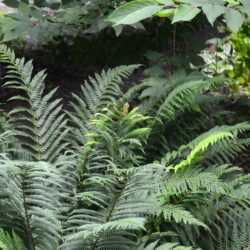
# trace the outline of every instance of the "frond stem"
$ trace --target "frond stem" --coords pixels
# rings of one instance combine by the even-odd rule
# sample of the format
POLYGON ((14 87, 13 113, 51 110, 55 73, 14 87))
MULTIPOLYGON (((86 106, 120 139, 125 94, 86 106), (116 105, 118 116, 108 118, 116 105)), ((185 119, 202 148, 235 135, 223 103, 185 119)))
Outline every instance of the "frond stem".
MULTIPOLYGON (((117 203, 117 202, 122 195, 126 186, 128 179, 127 180, 123 185, 120 190, 120 191, 115 197, 109 213, 108 214, 107 219, 106 217, 106 222, 109 222, 110 219, 117 203)), ((98 238, 97 237, 94 243, 93 244, 92 250, 96 250, 97 245, 98 241, 101 237, 100 234, 98 238)))
POLYGON ((28 207, 27 209, 25 190, 25 185, 24 180, 27 173, 27 169, 24 173, 22 184, 22 190, 23 200, 23 204, 25 215, 25 220, 27 235, 28 245, 30 249, 31 250, 36 250, 34 239, 32 233, 31 224, 30 226, 30 221, 28 213, 28 207))

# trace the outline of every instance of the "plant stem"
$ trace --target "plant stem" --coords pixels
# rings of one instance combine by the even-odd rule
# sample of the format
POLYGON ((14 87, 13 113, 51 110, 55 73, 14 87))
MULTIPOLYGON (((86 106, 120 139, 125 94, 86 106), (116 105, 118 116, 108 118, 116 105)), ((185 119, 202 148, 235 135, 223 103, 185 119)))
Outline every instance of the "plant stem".
POLYGON ((27 234, 28 248, 31 250, 36 250, 34 239, 32 233, 31 224, 30 226, 30 221, 28 213, 28 207, 27 209, 25 190, 25 185, 24 181, 25 177, 27 174, 27 170, 26 170, 23 177, 22 187, 23 203, 24 210, 25 216, 24 220, 25 218, 26 230, 27 234))

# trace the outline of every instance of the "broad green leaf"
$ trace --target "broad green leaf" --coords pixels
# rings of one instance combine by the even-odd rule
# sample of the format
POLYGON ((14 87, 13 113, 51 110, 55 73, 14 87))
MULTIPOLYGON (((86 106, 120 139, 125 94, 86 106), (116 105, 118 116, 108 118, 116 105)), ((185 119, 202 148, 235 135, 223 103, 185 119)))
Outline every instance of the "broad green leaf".
POLYGON ((179 2, 192 5, 197 7, 198 6, 203 6, 205 4, 223 4, 223 0, 180 0, 179 2))
POLYGON ((18 11, 24 15, 24 16, 28 16, 30 12, 30 7, 26 4, 22 2, 20 2, 18 6, 18 11))
POLYGON ((166 9, 159 11, 156 15, 160 17, 168 17, 174 15, 175 11, 175 9, 166 9))
POLYGON ((10 19, 7 15, 6 17, 1 18, 0 22, 2 26, 2 30, 3 32, 7 32, 12 30, 16 28, 20 25, 20 22, 11 18, 10 19))
POLYGON ((244 21, 245 18, 244 17, 241 13, 233 9, 229 9, 225 12, 224 16, 227 23, 227 25, 231 31, 232 30, 236 34, 244 21))
POLYGON ((118 8, 108 17, 108 21, 113 22, 115 26, 121 24, 126 25, 130 25, 138 22, 144 19, 148 18, 152 16, 163 8, 163 6, 158 5, 155 1, 151 0, 137 0, 125 4, 118 8))
POLYGON ((200 9, 196 7, 194 7, 190 5, 185 4, 181 4, 175 11, 175 12, 172 23, 174 23, 182 21, 189 21, 193 19, 200 11, 200 9))
POLYGON ((135 23, 131 25, 130 26, 136 29, 138 29, 145 30, 145 29, 144 25, 140 22, 136 22, 138 23, 135 23))
POLYGON ((250 1, 248 0, 240 0, 241 4, 242 2, 243 8, 242 6, 242 11, 245 12, 248 16, 250 19, 250 1))
POLYGON ((175 3, 171 0, 156 0, 154 1, 160 4, 168 5, 172 5, 175 3))
POLYGON ((217 18, 221 15, 225 13, 226 10, 224 6, 216 4, 206 4, 202 6, 202 9, 211 25, 213 25, 213 24, 216 19, 217 18))

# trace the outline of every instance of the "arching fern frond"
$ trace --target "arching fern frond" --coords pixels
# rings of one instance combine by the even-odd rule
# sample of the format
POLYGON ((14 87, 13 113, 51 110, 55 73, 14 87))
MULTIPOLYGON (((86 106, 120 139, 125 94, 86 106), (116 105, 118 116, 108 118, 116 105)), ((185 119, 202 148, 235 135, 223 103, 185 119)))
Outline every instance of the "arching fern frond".
MULTIPOLYGON (((237 144, 237 136, 240 134, 245 132, 250 129, 250 125, 247 123, 241 123, 231 126, 224 126, 216 127, 202 134, 186 145, 180 147, 178 151, 174 151, 166 154, 162 161, 162 163, 166 164, 171 169, 177 170, 189 165, 194 161, 196 161, 205 150, 209 156, 209 152, 212 152, 215 156, 215 152, 222 153, 220 145, 236 145, 236 149, 244 149, 244 142, 245 144, 249 141, 238 141, 243 145, 237 144), (179 164, 174 164, 170 163, 175 161, 179 161, 179 164)), ((231 153, 232 157, 238 150, 231 151, 228 148, 227 152, 231 153)), ((203 156, 206 157, 206 154, 203 156)))
POLYGON ((190 247, 182 246, 178 243, 167 243, 159 244, 159 241, 154 241, 156 242, 153 242, 149 244, 143 248, 137 249, 140 250, 191 250, 194 248, 190 247))
MULTIPOLYGON (((169 78, 169 83, 164 83, 160 88, 159 94, 157 96, 153 96, 155 92, 150 91, 151 86, 149 83, 148 90, 143 90, 149 92, 149 100, 147 97, 142 103, 141 109, 143 113, 145 110, 144 105, 148 106, 149 105, 146 109, 147 114, 154 114, 154 120, 153 124, 158 122, 162 123, 166 121, 170 121, 174 119, 178 111, 182 111, 185 109, 189 109, 195 102, 196 97, 204 92, 210 88, 218 85, 225 84, 224 79, 220 77, 212 79, 204 80, 199 77, 190 75, 185 78, 177 79, 174 76, 173 79, 169 78)), ((176 74, 179 75, 178 71, 176 74)), ((143 97, 146 95, 144 93, 143 97)))
POLYGON ((177 86, 174 90, 169 93, 167 97, 163 100, 162 104, 157 108, 157 111, 155 116, 155 120, 169 120, 174 119, 175 115, 177 111, 182 110, 182 112, 185 108, 189 108, 195 101, 196 97, 204 91, 217 84, 222 82, 221 78, 217 79, 202 81, 193 81, 187 82, 181 85, 177 86))
POLYGON ((223 246, 225 247, 221 249, 235 249, 228 246, 235 246, 238 244, 239 249, 249 244, 248 236, 246 236, 246 232, 249 228, 249 206, 250 196, 249 189, 250 181, 249 176, 242 174, 242 169, 227 164, 219 166, 215 165, 210 168, 206 169, 204 173, 211 173, 217 176, 221 182, 222 187, 224 191, 222 192, 201 192, 197 190, 188 194, 183 199, 182 195, 182 205, 193 213, 210 228, 210 231, 200 233, 189 227, 176 227, 177 233, 180 237, 180 241, 186 244, 194 244, 196 241, 196 246, 206 250, 215 249, 219 249, 223 246), (243 239, 240 244, 239 235, 241 235, 243 239), (233 233, 233 228, 235 229, 235 233, 233 233))
POLYGON ((15 134, 23 148, 33 160, 41 161, 42 160, 53 162, 64 149, 65 147, 63 140, 68 130, 65 126, 67 121, 61 111, 62 106, 61 99, 53 100, 56 89, 55 89, 44 95, 45 89, 44 81, 47 76, 43 70, 33 76, 33 68, 32 61, 25 62, 24 58, 20 59, 15 57, 15 53, 4 45, 0 45, 0 61, 5 63, 7 68, 7 80, 3 86, 14 89, 22 92, 22 95, 16 95, 9 99, 12 101, 18 101, 19 105, 9 112, 9 121, 15 130, 15 134))

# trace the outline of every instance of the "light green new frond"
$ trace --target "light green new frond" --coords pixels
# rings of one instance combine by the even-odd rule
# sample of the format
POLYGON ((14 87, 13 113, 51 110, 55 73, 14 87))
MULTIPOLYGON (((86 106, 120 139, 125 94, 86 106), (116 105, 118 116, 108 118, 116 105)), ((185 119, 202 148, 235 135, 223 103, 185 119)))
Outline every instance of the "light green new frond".
POLYGON ((202 152, 204 158, 208 160, 211 154, 213 157, 217 154, 223 154, 225 151, 224 156, 227 153, 232 156, 236 156, 237 152, 241 152, 244 148, 249 142, 245 139, 237 141, 237 136, 240 134, 245 132, 250 129, 249 123, 241 123, 231 126, 225 126, 215 127, 204 133, 199 136, 186 145, 181 146, 178 150, 166 154, 164 158, 162 159, 162 163, 169 167, 169 169, 174 169, 175 171, 189 165, 193 162, 198 161, 202 152), (180 162, 177 164, 171 164, 176 161, 180 162), (230 150, 231 147, 234 147, 234 149, 230 150), (229 144, 228 148, 225 147, 229 144))
POLYGON ((109 106, 114 104, 118 97, 122 96, 123 93, 121 89, 121 85, 123 84, 123 80, 127 78, 132 74, 134 70, 141 65, 131 65, 129 66, 121 66, 105 71, 103 70, 100 75, 96 73, 94 78, 90 77, 82 86, 80 95, 73 95, 75 102, 72 102, 71 105, 73 109, 73 112, 68 112, 73 127, 72 131, 74 140, 76 140, 81 146, 83 143, 85 134, 91 126, 89 123, 94 117, 96 113, 100 112, 104 108, 108 108, 109 106))
POLYGON ((220 132, 212 134, 209 135, 205 138, 198 142, 198 143, 195 147, 190 153, 186 159, 181 161, 181 162, 173 167, 174 170, 176 171, 191 164, 191 163, 195 158, 198 154, 203 152, 210 146, 212 146, 220 140, 224 140, 226 141, 227 139, 234 138, 234 136, 229 132, 220 132))
POLYGON ((112 109, 106 109, 101 113, 97 113, 91 123, 92 129, 90 132, 85 134, 86 143, 84 147, 87 152, 88 165, 88 169, 95 169, 99 161, 99 169, 103 168, 104 165, 107 169, 110 162, 119 168, 128 169, 133 166, 137 166, 142 162, 144 153, 142 144, 144 144, 151 130, 143 124, 151 118, 138 114, 137 107, 129 111, 129 105, 126 104, 119 108, 115 105, 112 109))
POLYGON ((1 228, 0 231, 0 249, 5 250, 27 250, 26 246, 24 244, 20 238, 14 233, 16 232, 12 232, 12 235, 11 235, 6 232, 4 232, 1 228))

